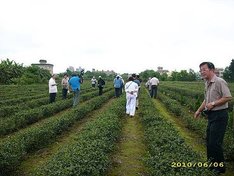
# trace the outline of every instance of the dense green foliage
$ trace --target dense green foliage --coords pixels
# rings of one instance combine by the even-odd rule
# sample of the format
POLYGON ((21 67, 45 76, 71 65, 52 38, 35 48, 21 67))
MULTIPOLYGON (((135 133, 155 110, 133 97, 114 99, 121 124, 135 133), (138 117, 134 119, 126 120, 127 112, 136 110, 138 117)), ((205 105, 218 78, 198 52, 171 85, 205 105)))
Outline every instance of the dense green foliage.
POLYGON ((98 108, 105 102, 109 100, 114 94, 110 91, 100 96, 92 99, 86 102, 81 104, 75 108, 74 108, 66 113, 56 116, 57 117, 47 119, 41 123, 37 125, 29 127, 24 130, 20 131, 14 135, 3 139, 0 144, 0 169, 2 173, 11 171, 15 169, 19 165, 23 158, 25 154, 32 151, 37 150, 53 142, 57 136, 61 134, 64 131, 68 129, 68 127, 75 123, 75 121, 82 119, 86 115, 90 112, 98 108))
MULTIPOLYGON (((30 169, 28 174, 37 175, 104 175, 111 164, 111 155, 116 145, 116 140, 121 138, 121 129, 122 119, 125 113, 125 95, 117 99, 113 99, 102 108, 105 102, 108 102, 114 95, 114 91, 112 81, 106 84, 103 96, 98 96, 98 88, 92 88, 89 82, 85 81, 81 86, 81 93, 80 102, 76 108, 70 108, 72 105, 71 93, 66 100, 61 100, 61 87, 57 86, 59 91, 54 104, 48 104, 48 84, 34 85, 0 85, 0 112, 1 116, 0 121, 0 175, 13 175, 21 167, 31 154, 39 156, 40 152, 50 150, 50 144, 55 144, 62 147, 48 155, 42 157, 47 158, 42 162, 35 160, 39 163, 30 169), (82 120, 86 121, 80 129, 71 133, 73 137, 66 141, 66 143, 60 143, 63 139, 63 135, 72 131, 73 127, 77 128, 76 124, 82 124, 82 120), (101 108, 96 114, 95 110, 101 108)), ((140 107, 137 112, 142 123, 143 127, 147 154, 146 159, 147 175, 209 175, 205 158, 201 156, 193 150, 193 146, 188 145, 186 141, 176 129, 173 123, 167 121, 164 114, 158 110, 154 100, 150 99, 142 85, 140 97, 140 107), (199 163, 203 166, 192 166, 191 163, 199 163)), ((198 142, 203 142, 206 123, 204 120, 193 120, 193 114, 203 97, 204 86, 204 82, 190 82, 162 81, 159 87, 159 97, 161 101, 171 113, 175 114, 186 126, 190 131, 194 131, 202 140, 198 142)), ((233 161, 234 152, 232 123, 230 120, 224 142, 224 151, 227 159, 233 161)), ((234 84, 230 84, 231 92, 234 84)), ((20 170, 18 175, 23 175, 20 170)))
POLYGON ((11 61, 8 59, 5 60, 1 61, 0 66, 0 84, 10 84, 14 82, 13 79, 15 79, 21 77, 23 73, 24 69, 23 65, 21 64, 22 65, 15 63, 17 62, 11 61))
MULTIPOLYGON (((195 84, 190 84, 190 86, 188 86, 181 88, 180 83, 176 84, 174 83, 170 85, 170 83, 166 82, 160 85, 161 89, 160 87, 159 99, 165 104, 168 109, 178 117, 182 119, 189 129, 192 130, 198 134, 203 138, 205 138, 204 133, 206 129, 207 124, 205 119, 203 118, 199 120, 194 120, 193 115, 193 114, 197 109, 199 107, 203 100, 203 91, 195 88, 198 86, 195 84)), ((224 140, 224 153, 226 156, 227 160, 234 160, 234 136, 232 126, 233 122, 233 118, 234 117, 230 116, 224 140)), ((229 106, 231 107, 230 112, 232 109, 232 101, 229 106)))
MULTIPOLYGON (((0 84, 26 84, 43 83, 48 82, 49 79, 51 75, 50 74, 48 70, 42 69, 36 66, 34 66, 24 67, 23 64, 18 64, 14 61, 9 61, 11 60, 7 59, 0 62, 0 84)), ((171 72, 171 74, 165 73, 160 73, 154 70, 146 70, 142 72, 139 74, 142 80, 146 81, 150 77, 156 76, 159 80, 164 81, 195 81, 200 79, 199 74, 194 71, 195 70, 190 69, 189 71, 185 70, 181 70, 180 72, 176 71, 171 72)), ((108 75, 106 72, 100 71, 95 71, 93 72, 89 71, 85 71, 83 75, 83 79, 90 80, 93 76, 97 79, 100 75, 104 80, 111 81, 112 81, 115 77, 117 73, 111 72, 108 75)), ((234 81, 234 60, 232 59, 230 66, 225 69, 223 76, 225 80, 230 81, 234 81)), ((126 80, 127 80, 129 73, 125 73, 121 75, 125 81, 126 80)), ((68 70, 66 72, 70 77, 72 73, 72 72, 68 70)), ((58 77, 62 78, 64 73, 60 73, 58 77)), ((82 73, 78 72, 76 73, 79 75, 82 73)))
POLYGON ((0 64, 0 84, 26 84, 43 83, 48 82, 48 81, 51 76, 51 75, 49 71, 35 66, 24 67, 23 64, 18 64, 14 61, 10 61, 9 59, 5 59, 7 60, 2 60, 0 64))
POLYGON ((179 133, 170 122, 169 122, 155 109, 153 101, 150 98, 146 93, 145 89, 143 89, 140 98, 141 103, 140 116, 142 122, 145 130, 145 137, 147 145, 149 150, 148 155, 146 161, 147 165, 150 166, 150 175, 154 176, 159 175, 166 175, 170 176, 179 175, 212 175, 207 168, 208 164, 198 153, 194 152, 192 148, 186 144, 184 139, 180 135, 179 133), (202 168, 195 164, 199 163, 202 164, 202 168))
POLYGON ((148 80, 149 77, 153 77, 154 76, 158 78, 159 80, 164 81, 170 80, 171 81, 194 81, 198 80, 198 73, 195 73, 191 68, 188 73, 186 70, 181 70, 180 72, 174 71, 173 71, 169 77, 166 72, 161 74, 159 72, 152 70, 146 70, 140 73, 140 77, 144 80, 148 80))
POLYGON ((114 150, 114 143, 118 138, 120 134, 121 128, 121 122, 120 118, 123 117, 124 111, 124 97, 115 101, 108 109, 98 116, 95 120, 88 123, 83 131, 79 135, 78 133, 76 138, 68 145, 63 147, 59 152, 55 153, 51 159, 46 163, 40 167, 35 175, 41 176, 45 175, 64 176, 64 175, 91 176, 103 175, 107 169, 111 162, 109 156, 110 152, 114 150))
POLYGON ((226 67, 223 74, 224 79, 230 82, 234 82, 234 59, 232 59, 232 60, 229 67, 226 67))
POLYGON ((28 84, 43 83, 47 83, 51 76, 50 72, 47 70, 40 68, 36 66, 28 66, 30 67, 26 67, 25 66, 24 71, 21 77, 17 79, 14 79, 14 83, 19 84, 28 84))

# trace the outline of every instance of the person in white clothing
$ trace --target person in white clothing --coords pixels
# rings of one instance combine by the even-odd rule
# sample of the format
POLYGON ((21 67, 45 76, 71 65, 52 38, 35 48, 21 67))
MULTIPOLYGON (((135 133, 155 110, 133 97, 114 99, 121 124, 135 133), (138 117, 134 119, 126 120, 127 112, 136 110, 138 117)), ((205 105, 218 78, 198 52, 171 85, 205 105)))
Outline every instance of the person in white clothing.
POLYGON ((55 101, 55 100, 57 92, 57 83, 55 82, 56 76, 57 75, 53 74, 49 81, 49 89, 50 99, 50 103, 56 102, 55 101))
POLYGON ((97 81, 94 75, 93 78, 91 80, 91 84, 93 88, 95 88, 97 81))
POLYGON ((133 117, 135 115, 136 105, 136 100, 138 92, 138 84, 133 81, 134 80, 133 77, 129 77, 128 81, 125 85, 126 99, 126 114, 129 115, 131 116, 129 117, 133 117))
POLYGON ((150 84, 151 77, 149 77, 148 80, 145 85, 148 89, 149 91, 150 94, 151 92, 151 82, 150 84))
POLYGON ((154 75, 153 79, 152 77, 150 81, 151 87, 151 93, 150 91, 151 98, 156 98, 157 96, 157 91, 159 83, 158 77, 157 79, 154 75))

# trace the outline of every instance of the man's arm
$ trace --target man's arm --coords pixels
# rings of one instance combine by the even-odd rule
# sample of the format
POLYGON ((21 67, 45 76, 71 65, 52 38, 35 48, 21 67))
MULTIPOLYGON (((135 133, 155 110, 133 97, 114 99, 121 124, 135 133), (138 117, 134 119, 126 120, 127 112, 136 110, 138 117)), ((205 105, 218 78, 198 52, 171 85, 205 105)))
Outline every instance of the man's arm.
POLYGON ((232 100, 232 97, 224 97, 220 98, 220 99, 213 102, 208 103, 206 106, 208 110, 210 110, 214 108, 216 106, 220 106, 226 103, 231 100, 232 100))
POLYGON ((194 114, 194 118, 198 118, 201 113, 205 108, 206 107, 206 103, 205 100, 204 100, 198 109, 194 114))

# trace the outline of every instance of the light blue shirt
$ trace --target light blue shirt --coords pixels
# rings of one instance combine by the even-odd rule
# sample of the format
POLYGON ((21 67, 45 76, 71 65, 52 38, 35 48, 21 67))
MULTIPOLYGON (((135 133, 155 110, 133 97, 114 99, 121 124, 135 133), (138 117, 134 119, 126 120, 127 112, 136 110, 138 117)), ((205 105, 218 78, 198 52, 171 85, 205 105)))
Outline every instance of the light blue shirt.
POLYGON ((120 88, 122 85, 122 81, 119 77, 119 79, 115 78, 114 81, 114 87, 116 88, 120 88))
POLYGON ((80 81, 81 79, 77 76, 73 76, 69 81, 69 85, 70 85, 73 91, 80 90, 80 81))

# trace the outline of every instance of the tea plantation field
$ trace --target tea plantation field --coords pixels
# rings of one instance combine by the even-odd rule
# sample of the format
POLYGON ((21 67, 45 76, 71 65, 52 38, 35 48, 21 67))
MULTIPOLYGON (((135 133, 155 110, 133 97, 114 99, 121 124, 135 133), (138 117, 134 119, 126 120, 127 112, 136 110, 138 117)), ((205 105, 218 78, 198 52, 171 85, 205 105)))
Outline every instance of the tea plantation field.
MULTIPOLYGON (((61 90, 59 86, 55 103, 49 104, 48 85, 12 86, 0 85, 0 175, 9 176, 94 176, 146 176, 177 175, 186 176, 215 175, 208 169, 209 165, 206 161, 205 139, 206 119, 195 120, 192 115, 202 101, 204 87, 203 83, 173 82, 164 82, 160 83, 158 98, 154 100, 150 98, 147 90, 142 83, 139 99, 139 107, 133 119, 125 115, 125 96, 124 92, 119 98, 114 98, 114 89, 112 83, 106 83, 103 95, 98 96, 98 88, 92 88, 88 80, 81 87, 80 102, 76 107, 72 107, 72 94, 70 93, 67 99, 63 100, 61 90)), ((230 115, 228 127, 224 141, 224 149, 227 166, 226 176, 234 174, 234 137, 232 108, 230 108, 230 115)), ((234 95, 234 84, 230 84, 232 95, 234 95)), ((233 101, 229 105, 233 107, 233 101)))

